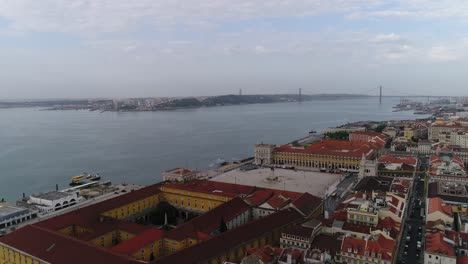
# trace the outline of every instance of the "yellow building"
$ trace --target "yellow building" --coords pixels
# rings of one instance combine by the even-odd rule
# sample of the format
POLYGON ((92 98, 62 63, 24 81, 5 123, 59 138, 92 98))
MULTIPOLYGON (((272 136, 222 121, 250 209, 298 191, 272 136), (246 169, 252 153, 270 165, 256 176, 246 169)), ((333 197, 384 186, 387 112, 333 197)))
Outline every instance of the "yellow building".
POLYGON ((284 145, 273 148, 265 148, 264 145, 257 145, 256 148, 261 148, 261 150, 256 150, 255 154, 257 155, 256 160, 261 160, 263 165, 290 166, 308 168, 313 168, 327 171, 340 169, 353 170, 358 170, 363 156, 367 159, 370 160, 375 158, 379 149, 383 147, 383 144, 375 142, 343 141, 339 140, 323 140, 308 146, 298 146, 284 145), (270 149, 271 153, 264 153, 270 149), (272 157, 269 161, 266 157, 272 157))
POLYGON ((412 128, 410 127, 406 127, 404 130, 404 135, 405 139, 408 139, 406 140, 411 141, 412 137, 413 139, 414 133, 414 132, 412 128))
POLYGON ((198 213, 204 213, 211 210, 228 201, 238 196, 247 195, 251 193, 255 190, 255 187, 234 184, 202 180, 193 180, 186 183, 172 184, 167 184, 161 187, 164 199, 173 206, 179 209, 186 211, 198 213))
POLYGON ((119 220, 142 213, 157 206, 161 200, 161 193, 157 193, 147 197, 143 197, 143 198, 120 206, 106 211, 101 214, 103 216, 114 218, 119 220))
POLYGON ((158 263, 186 263, 195 261, 206 263, 221 263, 225 261, 238 261, 244 257, 248 249, 274 243, 279 240, 281 231, 322 210, 318 203, 316 209, 310 212, 310 204, 293 204, 294 208, 285 209, 255 221, 251 221, 250 206, 241 198, 253 193, 256 189, 255 187, 209 181, 194 180, 189 182, 177 184, 160 184, 149 186, 103 202, 94 204, 23 228, 0 239, 0 264, 21 263, 39 264, 46 263, 65 263, 69 264, 96 263, 134 264, 158 259, 158 263), (181 210, 196 213, 204 213, 209 219, 191 222, 180 233, 180 237, 172 233, 126 221, 144 217, 162 201, 166 201, 181 210), (219 222, 221 215, 233 231, 213 235, 219 227, 219 222), (187 258, 188 262, 180 262, 177 258, 187 258), (306 212, 301 211, 303 205, 308 208, 306 212), (172 254, 179 250, 181 254, 172 254), (194 252, 187 255, 187 250, 194 252), (211 211, 215 216, 209 216, 211 211), (211 210, 219 208, 216 212, 211 210))

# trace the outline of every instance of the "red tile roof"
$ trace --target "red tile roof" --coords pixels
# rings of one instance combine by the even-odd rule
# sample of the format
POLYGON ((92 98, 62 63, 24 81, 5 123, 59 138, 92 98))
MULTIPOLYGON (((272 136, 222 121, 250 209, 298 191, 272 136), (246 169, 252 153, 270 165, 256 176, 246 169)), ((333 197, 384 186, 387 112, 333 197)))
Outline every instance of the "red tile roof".
POLYGON ((292 202, 292 207, 296 208, 298 210, 305 216, 309 216, 321 205, 322 201, 323 200, 319 198, 308 193, 303 193, 299 198, 292 202))
POLYGON ((227 223, 239 215, 249 210, 249 205, 240 198, 237 197, 189 221, 166 233, 166 237, 173 240, 180 241, 189 237, 194 238, 198 238, 198 231, 206 234, 210 234, 215 231, 220 225, 222 218, 227 223))
POLYGON ((78 225, 85 226, 91 223, 100 221, 100 214, 110 210, 148 197, 160 193, 160 188, 163 184, 154 184, 135 191, 124 194, 111 199, 87 206, 43 221, 36 225, 53 230, 57 230, 69 226, 73 224, 78 225))
POLYGON ((340 251, 341 243, 342 245, 342 240, 340 240, 338 235, 334 236, 323 234, 319 234, 321 235, 316 236, 313 241, 311 245, 312 250, 313 249, 319 249, 322 251, 326 251, 330 252, 330 254, 334 255, 338 252, 340 251))
POLYGON ((377 227, 378 228, 384 228, 388 230, 390 230, 398 227, 399 225, 399 223, 394 220, 390 217, 386 217, 384 218, 379 220, 377 227))
POLYGON ((455 250, 453 245, 444 240, 445 235, 441 233, 433 233, 435 234, 430 234, 426 235, 426 252, 454 257, 455 255, 455 250))
POLYGON ((448 216, 453 216, 452 207, 448 205, 445 205, 443 200, 441 198, 437 197, 436 197, 434 198, 429 199, 429 206, 428 210, 429 214, 430 214, 437 211, 441 212, 448 216))
POLYGON ((298 236, 304 238, 309 238, 312 236, 313 228, 305 226, 299 225, 301 226, 296 226, 288 229, 284 231, 282 231, 282 233, 291 235, 298 236))
POLYGON ((468 256, 459 256, 457 260, 457 264, 468 264, 468 256))
POLYGON ((204 180, 192 180, 188 182, 182 183, 167 184, 163 186, 163 190, 169 188, 192 192, 206 193, 207 194, 216 195, 224 197, 228 197, 232 198, 241 195, 248 195, 253 193, 256 189, 256 187, 237 184, 233 184, 229 183, 219 182, 204 180))
POLYGON ((251 240, 261 235, 299 220, 303 217, 296 211, 291 209, 286 209, 272 214, 239 227, 235 230, 231 230, 202 243, 196 245, 185 249, 174 254, 169 255, 156 261, 159 264, 166 264, 182 263, 186 264, 197 263, 207 260, 216 256, 227 249, 232 248, 240 244, 251 240))
POLYGON ((185 175, 193 172, 194 171, 186 168, 175 168, 170 170, 169 170, 164 173, 179 174, 185 175))
POLYGON ((378 160, 379 163, 388 163, 405 164, 414 167, 417 165, 417 158, 413 156, 401 155, 386 154, 386 155, 381 156, 378 160))
POLYGON ((254 206, 258 206, 266 202, 274 193, 273 191, 267 190, 259 190, 257 191, 245 198, 245 200, 249 203, 254 206))
POLYGON ((315 154, 335 156, 341 156, 348 157, 361 158, 363 154, 367 156, 374 155, 375 151, 381 148, 380 146, 374 143, 370 142, 354 142, 350 141, 330 140, 322 140, 322 141, 312 144, 307 147, 295 147, 287 145, 283 145, 276 148, 276 152, 300 153, 315 154))
POLYGON ((272 262, 275 258, 275 249, 268 245, 262 248, 252 248, 247 251, 247 255, 257 255, 262 261, 262 263, 268 263, 272 262))
POLYGON ((125 241, 115 246, 110 249, 111 252, 119 253, 127 255, 131 255, 140 249, 156 241, 163 239, 164 235, 164 231, 159 229, 151 228, 153 229, 148 230, 141 234, 135 237, 125 241))
POLYGON ((104 263, 127 264, 146 263, 128 257, 110 252, 107 250, 79 240, 33 225, 28 225, 4 237, 0 238, 0 242, 8 245, 28 254, 50 263, 59 264, 72 264, 95 263, 104 263))
POLYGON ((351 237, 345 237, 341 249, 342 252, 350 252, 357 255, 361 256, 365 256, 365 252, 368 252, 368 256, 371 256, 374 251, 376 259, 379 253, 382 255, 382 259, 392 261, 396 247, 395 241, 390 239, 385 238, 383 235, 379 235, 379 237, 375 240, 369 240, 367 241, 363 239, 359 239, 351 237))
POLYGON ((343 225, 342 229, 346 231, 350 231, 365 234, 370 234, 372 230, 372 227, 370 226, 355 224, 349 222, 345 222, 343 225))

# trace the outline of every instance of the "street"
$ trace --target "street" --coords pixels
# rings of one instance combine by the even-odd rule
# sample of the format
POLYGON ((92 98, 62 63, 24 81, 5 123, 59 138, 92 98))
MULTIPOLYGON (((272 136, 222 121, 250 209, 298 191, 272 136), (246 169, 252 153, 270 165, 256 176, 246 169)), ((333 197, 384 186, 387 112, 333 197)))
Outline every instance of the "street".
POLYGON ((398 254, 398 259, 397 263, 423 263, 424 251, 424 238, 425 226, 424 219, 421 213, 424 209, 424 176, 428 166, 427 159, 422 158, 421 161, 420 172, 416 174, 413 194, 408 201, 410 207, 409 214, 406 218, 402 237, 398 254))

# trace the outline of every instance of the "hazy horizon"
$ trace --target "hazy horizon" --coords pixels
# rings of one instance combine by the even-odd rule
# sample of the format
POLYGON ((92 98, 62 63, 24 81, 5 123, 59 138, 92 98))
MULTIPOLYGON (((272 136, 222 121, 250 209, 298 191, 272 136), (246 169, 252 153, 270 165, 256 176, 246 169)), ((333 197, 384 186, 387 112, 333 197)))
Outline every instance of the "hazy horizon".
POLYGON ((402 95, 467 96, 468 69, 468 2, 459 0, 430 1, 426 0, 393 1, 375 0, 294 0, 248 1, 208 0, 176 2, 169 0, 112 0, 79 0, 75 1, 57 0, 0 0, 0 96, 0 100, 23 99, 55 99, 202 96, 234 94, 241 88, 244 94, 295 94, 300 86, 304 94, 341 93, 378 95, 378 85, 384 85, 384 95, 402 95))

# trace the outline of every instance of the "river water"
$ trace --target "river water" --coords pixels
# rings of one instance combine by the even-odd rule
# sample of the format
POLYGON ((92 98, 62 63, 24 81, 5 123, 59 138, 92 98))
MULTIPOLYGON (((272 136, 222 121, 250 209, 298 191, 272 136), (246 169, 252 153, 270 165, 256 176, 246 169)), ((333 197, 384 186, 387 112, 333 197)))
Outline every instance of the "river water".
POLYGON ((13 201, 19 198, 23 192, 27 194, 46 191, 54 189, 56 183, 61 188, 67 188, 71 176, 86 172, 96 172, 101 174, 104 180, 110 180, 115 183, 128 182, 142 184, 147 184, 160 181, 162 171, 178 166, 197 168, 208 168, 223 160, 230 160, 253 156, 254 143, 285 143, 304 136, 312 129, 317 131, 352 121, 371 120, 410 119, 419 118, 410 112, 392 112, 392 106, 398 103, 399 98, 386 97, 382 105, 378 105, 378 98, 352 99, 332 101, 316 101, 297 103, 258 104, 155 112, 111 112, 65 111, 40 111, 34 108, 0 109, 0 197, 13 201))

